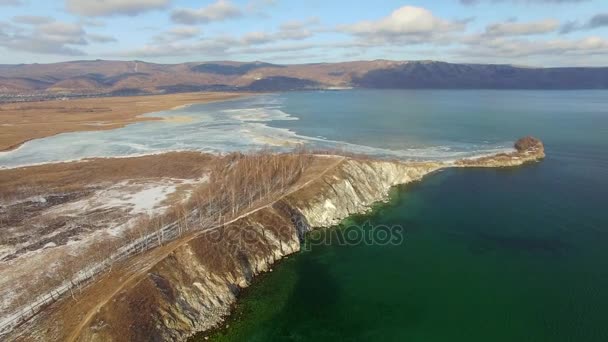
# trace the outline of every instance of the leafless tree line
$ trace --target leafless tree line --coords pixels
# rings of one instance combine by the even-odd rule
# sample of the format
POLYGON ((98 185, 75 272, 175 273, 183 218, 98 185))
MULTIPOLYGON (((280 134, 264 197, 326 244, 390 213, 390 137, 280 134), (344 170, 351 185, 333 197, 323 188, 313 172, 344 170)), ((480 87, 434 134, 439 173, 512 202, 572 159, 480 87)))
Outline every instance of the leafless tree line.
POLYGON ((79 292, 89 283, 102 274, 112 269, 115 264, 130 257, 166 243, 195 230, 203 230, 221 226, 225 222, 232 220, 252 209, 262 206, 288 191, 300 178, 313 159, 313 155, 303 148, 292 152, 279 154, 266 150, 249 153, 232 153, 214 159, 209 166, 209 176, 208 181, 197 186, 187 201, 176 203, 169 208, 165 214, 153 217, 143 216, 120 238, 111 238, 97 243, 88 250, 86 256, 75 257, 66 255, 65 262, 57 266, 43 288, 38 284, 32 284, 20 290, 25 293, 18 310, 0 320, 0 336, 32 317, 62 296, 68 295, 77 301, 79 292))

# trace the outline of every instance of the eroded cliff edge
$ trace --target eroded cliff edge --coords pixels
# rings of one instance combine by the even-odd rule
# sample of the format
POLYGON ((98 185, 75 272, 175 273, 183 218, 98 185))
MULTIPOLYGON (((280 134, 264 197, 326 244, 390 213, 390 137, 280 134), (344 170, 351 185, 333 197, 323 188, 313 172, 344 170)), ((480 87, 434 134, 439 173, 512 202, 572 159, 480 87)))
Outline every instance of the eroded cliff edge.
POLYGON ((67 310, 56 310, 57 314, 44 317, 27 332, 14 339, 103 341, 164 340, 183 340, 194 333, 216 327, 230 312, 231 305, 236 301, 240 289, 248 286, 256 275, 269 269, 273 263, 288 255, 299 251, 302 237, 309 230, 330 226, 355 213, 363 212, 376 202, 385 200, 391 187, 419 180, 427 174, 446 167, 491 167, 514 166, 544 158, 544 148, 539 140, 530 137, 518 140, 514 152, 451 163, 426 162, 412 163, 349 158, 337 156, 316 156, 326 160, 328 167, 281 198, 213 231, 203 232, 167 247, 168 251, 148 265, 139 276, 124 279, 124 284, 86 314, 78 316, 63 315, 67 310))

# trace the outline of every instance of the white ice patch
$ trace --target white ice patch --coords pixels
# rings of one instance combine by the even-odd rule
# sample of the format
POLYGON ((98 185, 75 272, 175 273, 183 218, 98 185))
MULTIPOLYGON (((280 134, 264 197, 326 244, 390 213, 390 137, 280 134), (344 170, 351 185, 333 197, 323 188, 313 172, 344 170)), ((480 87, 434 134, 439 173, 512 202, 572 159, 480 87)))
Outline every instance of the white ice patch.
POLYGON ((169 195, 176 191, 176 184, 153 184, 151 185, 146 185, 140 190, 133 193, 124 193, 120 194, 121 191, 114 189, 112 190, 112 194, 118 194, 119 196, 109 198, 104 207, 130 207, 130 214, 137 214, 141 213, 154 214, 158 209, 162 209, 161 203, 166 200, 169 195))
POLYGON ((235 109, 231 109, 223 110, 222 113, 229 114, 231 118, 237 119, 246 122, 256 122, 282 120, 298 120, 298 118, 290 115, 282 111, 277 108, 269 107, 265 107, 263 108, 235 109))
POLYGON ((9 168, 53 162, 71 161, 87 158, 119 157, 154 154, 172 151, 197 151, 211 153, 222 153, 240 151, 248 151, 269 147, 281 151, 287 151, 301 144, 317 150, 342 150, 346 152, 406 160, 453 160, 503 151, 511 143, 489 144, 457 144, 446 146, 430 146, 394 149, 373 147, 300 134, 285 128, 272 127, 267 123, 288 120, 298 120, 298 118, 283 111, 283 99, 280 94, 258 96, 221 103, 214 103, 190 106, 168 111, 146 114, 152 116, 167 119, 188 116, 188 120, 176 120, 172 122, 165 120, 140 122, 117 129, 99 131, 66 133, 27 142, 14 150, 0 153, 0 168, 9 168))

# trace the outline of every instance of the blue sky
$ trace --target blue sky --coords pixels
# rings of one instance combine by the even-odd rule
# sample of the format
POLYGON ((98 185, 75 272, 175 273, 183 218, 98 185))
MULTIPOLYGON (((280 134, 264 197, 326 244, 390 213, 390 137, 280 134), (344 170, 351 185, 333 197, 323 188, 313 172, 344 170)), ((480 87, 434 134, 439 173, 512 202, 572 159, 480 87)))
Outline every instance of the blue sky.
POLYGON ((540 66, 608 65, 608 0, 439 0, 435 1, 239 0, 220 0, 202 1, 178 0, 0 0, 0 64, 43 63, 80 59, 134 59, 165 63, 216 60, 265 61, 277 63, 301 63, 380 59, 407 60, 433 59, 452 62, 499 63, 540 66))

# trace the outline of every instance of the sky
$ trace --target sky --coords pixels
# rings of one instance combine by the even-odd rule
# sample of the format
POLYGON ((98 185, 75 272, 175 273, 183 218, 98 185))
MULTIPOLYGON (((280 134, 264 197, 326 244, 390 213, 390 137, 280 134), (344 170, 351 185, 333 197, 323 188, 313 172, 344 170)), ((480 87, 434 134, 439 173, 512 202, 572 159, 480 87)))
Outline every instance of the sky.
POLYGON ((458 63, 494 63, 527 66, 608 66, 608 0, 456 0, 404 1, 382 0, 371 1, 351 0, 218 0, 203 1, 183 0, 0 0, 0 64, 45 63, 74 60, 106 59, 111 60, 141 60, 160 63, 230 60, 241 61, 261 61, 286 64, 385 59, 396 60, 437 60, 458 63))

